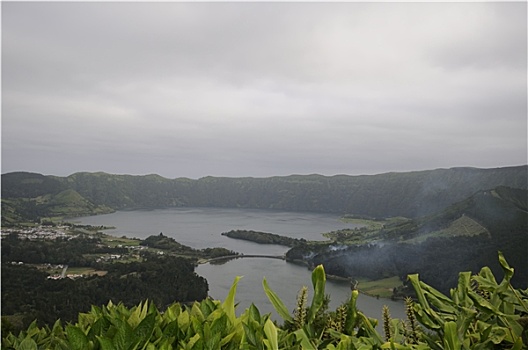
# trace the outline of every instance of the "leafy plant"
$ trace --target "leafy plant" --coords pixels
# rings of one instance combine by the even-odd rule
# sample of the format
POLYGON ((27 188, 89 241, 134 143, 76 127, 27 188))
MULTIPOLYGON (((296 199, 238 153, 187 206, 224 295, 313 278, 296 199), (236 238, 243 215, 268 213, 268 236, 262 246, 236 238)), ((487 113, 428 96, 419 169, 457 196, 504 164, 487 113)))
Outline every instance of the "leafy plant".
POLYGON ((236 291, 240 276, 235 279, 224 302, 208 299, 185 306, 175 302, 161 313, 152 302, 146 301, 132 308, 112 303, 102 307, 92 306, 90 312, 79 314, 76 323, 63 326, 58 319, 52 327, 39 328, 35 322, 17 336, 11 333, 2 338, 2 349, 100 349, 104 350, 123 349, 175 349, 190 350, 223 349, 273 350, 286 349, 298 350, 319 349, 337 350, 354 349, 493 349, 497 348, 518 349, 526 348, 528 323, 528 291, 514 289, 510 283, 513 271, 500 252, 499 260, 504 272, 502 283, 497 283, 489 268, 483 268, 478 275, 472 276, 466 272, 460 273, 458 287, 452 290, 449 298, 421 281, 416 274, 408 276, 417 293, 417 301, 406 300, 408 320, 391 319, 388 308, 384 308, 383 317, 385 339, 374 329, 378 321, 367 317, 356 306, 358 291, 353 289, 350 299, 334 311, 327 311, 328 299, 325 294, 326 275, 323 266, 316 267, 312 274, 313 297, 309 305, 307 300, 308 288, 303 288, 299 295, 297 309, 291 314, 264 278, 263 286, 268 298, 284 321, 281 327, 270 319, 270 314, 261 315, 257 307, 253 304, 240 315, 236 315, 236 291))

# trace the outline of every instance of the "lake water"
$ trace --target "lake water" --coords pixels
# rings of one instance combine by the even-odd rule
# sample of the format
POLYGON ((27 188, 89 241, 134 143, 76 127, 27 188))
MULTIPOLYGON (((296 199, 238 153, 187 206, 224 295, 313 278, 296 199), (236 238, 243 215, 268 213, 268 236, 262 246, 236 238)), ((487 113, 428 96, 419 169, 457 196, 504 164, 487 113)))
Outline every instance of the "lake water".
MULTIPOLYGON (((210 247, 223 247, 244 254, 282 255, 287 251, 287 247, 276 245, 262 245, 247 241, 232 239, 220 234, 235 229, 261 231, 310 240, 325 240, 321 233, 347 228, 355 227, 355 225, 340 221, 338 216, 328 214, 285 212, 262 210, 211 208, 171 208, 167 209, 124 211, 120 211, 110 214, 78 218, 70 221, 82 224, 112 226, 117 228, 105 231, 111 235, 143 238, 161 233, 173 238, 182 244, 199 249, 210 247)), ((244 276, 238 285, 236 300, 239 304, 238 308, 239 314, 253 302, 263 314, 270 312, 279 320, 262 288, 263 277, 291 311, 295 306, 296 295, 304 284, 311 290, 311 273, 306 267, 281 260, 257 258, 242 258, 228 261, 222 264, 204 264, 197 267, 196 272, 207 279, 209 284, 209 293, 213 298, 222 300, 226 297, 235 276, 244 276)), ((369 316, 380 319, 383 305, 389 305, 393 318, 405 318, 403 303, 360 295, 357 306, 369 316)), ((325 292, 331 296, 330 308, 334 309, 350 296, 350 284, 328 280, 325 292)))

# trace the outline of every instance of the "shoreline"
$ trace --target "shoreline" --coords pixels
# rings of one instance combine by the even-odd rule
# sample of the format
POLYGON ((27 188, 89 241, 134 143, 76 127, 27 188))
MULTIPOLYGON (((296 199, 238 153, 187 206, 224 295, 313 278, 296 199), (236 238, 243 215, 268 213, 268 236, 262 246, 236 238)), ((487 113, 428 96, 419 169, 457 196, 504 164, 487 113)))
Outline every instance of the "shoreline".
MULTIPOLYGON (((350 284, 350 289, 352 290, 357 289, 361 294, 378 299, 386 299, 396 301, 401 301, 405 299, 402 297, 392 297, 383 296, 376 294, 370 292, 366 290, 358 288, 352 288, 352 282, 353 282, 352 278, 329 274, 327 272, 326 279, 329 280, 342 283, 347 282, 350 284)), ((314 269, 306 261, 297 259, 289 259, 285 258, 286 262, 292 263, 305 266, 311 271, 314 269)), ((374 281, 369 282, 375 282, 379 280, 374 281)))

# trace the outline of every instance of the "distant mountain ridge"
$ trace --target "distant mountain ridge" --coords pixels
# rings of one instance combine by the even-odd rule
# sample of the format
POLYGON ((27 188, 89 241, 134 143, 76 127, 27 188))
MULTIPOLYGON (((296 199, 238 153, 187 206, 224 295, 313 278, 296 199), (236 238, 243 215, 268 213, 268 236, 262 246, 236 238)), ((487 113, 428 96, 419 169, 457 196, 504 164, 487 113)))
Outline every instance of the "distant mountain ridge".
MULTIPOLYGON (((96 213, 127 209, 173 207, 219 207, 269 209, 334 213, 339 214, 351 213, 376 217, 402 216, 414 218, 434 213, 479 191, 493 189, 499 186, 523 189, 528 189, 528 165, 488 169, 470 168, 457 168, 371 175, 349 176, 296 175, 264 178, 249 178, 206 177, 196 180, 185 178, 168 179, 157 175, 134 176, 130 175, 115 175, 104 173, 76 173, 66 177, 50 176, 35 173, 17 172, 2 174, 2 213, 9 201, 33 200, 38 209, 38 199, 47 198, 43 206, 58 201, 53 198, 61 193, 60 202, 67 206, 64 198, 75 198, 77 203, 84 203, 85 209, 77 215, 89 215, 90 210, 96 213), (66 196, 63 191, 69 191, 66 196)), ((60 208, 55 205, 53 215, 60 215, 60 208)), ((45 214, 46 208, 40 205, 40 213, 45 214)))

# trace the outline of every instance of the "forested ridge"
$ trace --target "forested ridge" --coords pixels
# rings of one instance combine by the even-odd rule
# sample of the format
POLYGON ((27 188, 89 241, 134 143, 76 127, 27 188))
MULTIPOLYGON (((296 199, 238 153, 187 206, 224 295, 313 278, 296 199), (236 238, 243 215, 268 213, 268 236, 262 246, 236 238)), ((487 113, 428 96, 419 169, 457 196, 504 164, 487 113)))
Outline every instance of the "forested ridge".
POLYGON ((355 244, 347 241, 348 236, 369 236, 362 230, 354 230, 334 237, 332 243, 316 245, 301 242, 287 252, 287 259, 304 261, 311 267, 322 263, 330 274, 353 278, 367 277, 374 280, 392 276, 399 276, 403 282, 408 274, 419 273, 425 282, 446 293, 456 285, 455 269, 476 272, 484 266, 488 266, 497 274, 501 269, 494 257, 497 251, 506 253, 517 272, 512 282, 520 288, 528 288, 528 244, 528 213, 526 209, 528 200, 528 191, 506 187, 499 187, 489 191, 481 191, 434 214, 415 219, 402 220, 394 224, 388 223, 378 230, 370 243, 355 244), (471 224, 479 225, 475 232, 469 232, 467 227, 471 224))
POLYGON ((114 175, 103 173, 77 173, 67 177, 47 176, 39 174, 19 172, 2 174, 2 212, 7 216, 29 217, 60 216, 62 210, 65 216, 86 215, 125 209, 173 207, 226 207, 321 212, 344 214, 351 213, 379 217, 402 216, 413 218, 433 213, 470 196, 480 190, 488 190, 500 186, 528 189, 528 165, 492 169, 458 168, 358 176, 339 175, 333 176, 309 175, 297 175, 263 178, 241 178, 207 177, 195 180, 185 178, 167 179, 157 175, 136 176, 128 175, 114 175), (85 209, 73 211, 68 199, 77 201, 75 207, 85 209), (69 191, 66 197, 63 191, 69 191), (61 195, 62 201, 56 199, 61 195))

